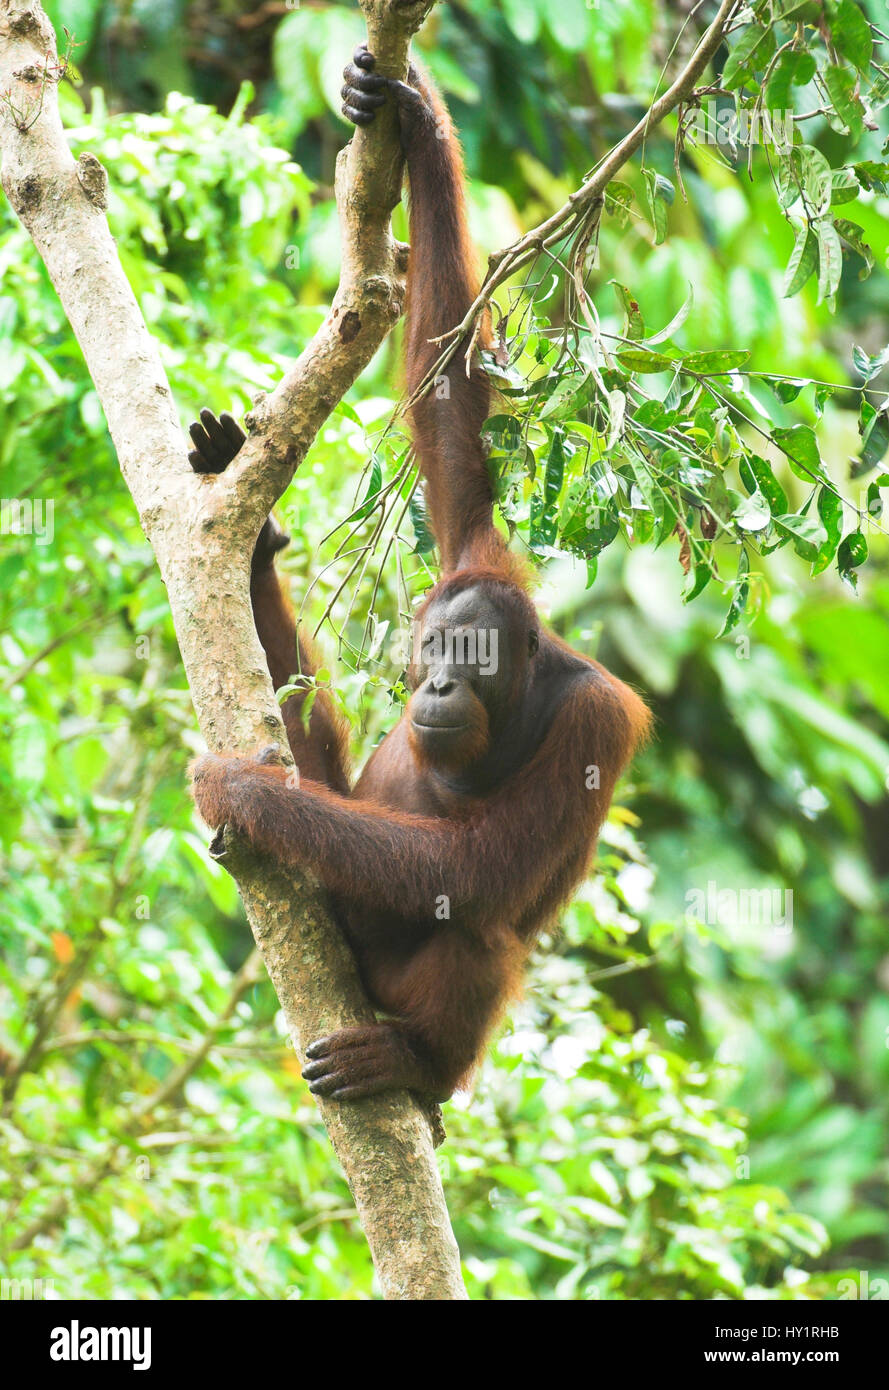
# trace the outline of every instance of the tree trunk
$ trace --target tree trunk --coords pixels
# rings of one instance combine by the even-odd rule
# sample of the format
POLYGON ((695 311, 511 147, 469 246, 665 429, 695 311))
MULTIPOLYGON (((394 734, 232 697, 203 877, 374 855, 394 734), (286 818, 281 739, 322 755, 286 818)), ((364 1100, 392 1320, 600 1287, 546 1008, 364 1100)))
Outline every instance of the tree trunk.
MULTIPOLYGON (((403 309, 406 249, 391 238, 390 213, 401 195, 402 163, 393 110, 384 110, 371 131, 359 130, 338 160, 336 188, 343 243, 342 277, 330 315, 275 391, 255 402, 249 440, 231 467, 220 476, 197 476, 187 462, 187 447, 158 352, 120 265, 105 214, 107 178, 97 158, 84 153, 75 164, 64 138, 56 100, 56 45, 50 24, 36 0, 0 0, 0 92, 8 93, 0 113, 3 188, 42 256, 76 336, 102 403, 123 473, 163 576, 201 730, 211 749, 253 750, 274 740, 286 749, 286 736, 252 618, 249 591, 249 556, 264 517, 284 490, 327 416, 371 358, 403 309)), ((321 1113, 355 1198, 384 1295, 388 1299, 466 1299, 427 1118, 407 1094, 396 1094, 352 1104, 320 1101, 321 1113)), ((319 887, 304 876, 255 859, 243 844, 228 843, 227 864, 236 878, 253 932, 284 1012, 297 1054, 314 1037, 373 1019, 350 956, 319 887)), ((361 0, 379 72, 404 78, 410 37, 424 19, 433 1, 361 0)))

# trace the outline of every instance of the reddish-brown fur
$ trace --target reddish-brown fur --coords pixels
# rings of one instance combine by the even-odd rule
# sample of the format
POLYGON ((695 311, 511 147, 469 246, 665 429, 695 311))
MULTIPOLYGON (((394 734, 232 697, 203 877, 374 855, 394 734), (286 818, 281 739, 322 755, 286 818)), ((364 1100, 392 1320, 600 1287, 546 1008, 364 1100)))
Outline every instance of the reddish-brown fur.
MULTIPOLYGON (((492 525, 492 496, 479 432, 489 410, 488 384, 477 364, 467 379, 461 350, 448 369, 449 390, 429 393, 413 412, 413 431, 444 574, 422 607, 420 619, 463 597, 496 614, 508 646, 501 683, 457 681, 466 720, 441 754, 429 754, 408 713, 375 751, 353 791, 348 790, 345 730, 326 695, 317 697, 307 736, 300 715, 302 695, 292 696, 283 710, 300 777, 298 790, 288 784, 288 769, 251 758, 207 756, 195 766, 194 796, 202 816, 213 827, 228 823, 278 860, 309 866, 327 885, 370 996, 388 1021, 322 1038, 308 1049, 305 1073, 317 1093, 348 1099, 402 1086, 442 1099, 470 1075, 507 1000, 516 991, 530 946, 587 870, 617 778, 648 729, 648 713, 637 695, 604 669, 540 627, 517 564, 492 525)), ((411 73, 421 101, 388 84, 398 103, 411 189, 411 247, 406 355, 409 388, 419 383, 441 351, 427 341, 461 322, 477 287, 466 223, 461 156, 444 108, 428 83, 411 73)), ((260 539, 254 559, 252 604, 276 689, 296 671, 313 671, 314 656, 300 643, 273 565, 274 548, 260 539)), ((359 53, 344 90, 350 114, 381 79, 369 79, 373 59, 359 53)), ((370 121, 373 98, 359 108, 370 121)))

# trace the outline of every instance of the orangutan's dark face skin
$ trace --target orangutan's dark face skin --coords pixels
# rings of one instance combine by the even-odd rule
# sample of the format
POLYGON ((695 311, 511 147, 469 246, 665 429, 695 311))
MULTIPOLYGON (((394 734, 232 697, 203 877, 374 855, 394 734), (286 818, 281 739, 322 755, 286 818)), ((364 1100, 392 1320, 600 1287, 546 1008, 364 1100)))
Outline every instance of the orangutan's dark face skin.
POLYGON ((435 599, 425 614, 411 675, 415 690, 409 705, 411 745, 422 762, 435 766, 462 766, 485 754, 493 726, 517 677, 522 684, 526 667, 537 645, 537 632, 523 634, 519 643, 510 629, 510 617, 488 585, 480 584, 435 599))

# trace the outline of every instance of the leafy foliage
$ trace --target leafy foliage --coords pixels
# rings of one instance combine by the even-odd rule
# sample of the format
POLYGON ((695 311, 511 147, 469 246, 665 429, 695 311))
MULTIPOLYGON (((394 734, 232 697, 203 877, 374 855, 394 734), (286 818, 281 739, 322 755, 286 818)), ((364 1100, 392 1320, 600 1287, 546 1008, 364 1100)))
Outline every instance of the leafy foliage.
MULTIPOLYGON (((590 233, 583 229, 576 244, 560 248, 553 277, 542 276, 531 318, 522 300, 503 310, 490 365, 513 412, 491 421, 503 511, 509 525, 541 559, 563 551, 585 558, 592 584, 599 554, 619 539, 657 545, 676 535, 688 602, 716 579, 731 595, 721 634, 735 627, 752 596, 751 559, 790 545, 818 576, 832 564, 853 589, 869 551, 862 526, 880 516, 889 475, 880 473, 856 501, 845 500, 845 480, 825 464, 812 422, 789 423, 787 405, 799 410, 811 390, 810 420, 820 421, 828 401, 842 386, 845 404, 855 403, 862 445, 848 472, 851 480, 875 472, 889 447, 886 403, 869 399, 886 360, 853 347, 850 366, 861 379, 859 386, 755 369, 755 348, 681 347, 674 339, 694 318, 694 285, 671 320, 648 331, 639 293, 617 280, 611 281, 623 320, 618 326, 582 284, 590 233), (804 487, 790 503, 773 470, 780 458, 804 487), (545 316, 559 280, 558 265, 571 268, 553 320, 545 316)), ((884 193, 889 164, 854 159, 853 152, 889 100, 885 69, 875 60, 870 28, 858 6, 850 3, 779 11, 763 4, 737 33, 719 78, 677 119, 674 169, 702 171, 701 157, 709 140, 727 163, 740 161, 739 130, 747 132, 747 160, 752 172, 759 133, 758 177, 773 184, 779 208, 795 237, 784 278, 783 297, 797 295, 814 275, 819 298, 834 306, 845 259, 861 259, 860 279, 870 275, 875 259, 860 225, 833 213, 836 204, 870 203, 875 189, 884 193), (837 168, 817 146, 798 141, 802 120, 821 114, 826 127, 847 138, 837 168), (733 93, 731 121, 710 126, 706 93, 733 93), (703 140, 690 137, 695 115, 704 115, 703 140)), ((603 229, 596 229, 595 261, 614 264, 612 220, 623 235, 632 216, 644 221, 654 247, 665 244, 676 187, 669 178, 647 165, 641 189, 617 180, 606 192, 603 229)), ((879 142, 868 134, 865 152, 879 153, 879 142)))
MULTIPOLYGON (((612 185, 579 293, 566 246, 502 296, 501 404, 489 425, 502 522, 542 565, 542 602, 565 637, 641 686, 654 705, 659 735, 618 797, 592 878, 533 964, 526 997, 484 1068, 472 1104, 450 1106, 441 1162, 472 1294, 491 1298, 832 1297, 843 1275, 887 1270, 886 772, 889 762, 889 589, 880 509, 887 482, 885 86, 880 49, 851 12, 881 22, 874 4, 752 5, 713 75, 717 144, 674 121, 612 185), (688 915, 688 893, 716 887, 793 892, 793 929, 688 915), (749 142, 720 115, 752 110, 817 112, 790 153, 749 142)), ((0 885, 0 1030, 8 1103, 0 1119, 3 1274, 54 1279, 60 1296, 368 1298, 374 1285, 367 1248, 266 981, 237 983, 250 943, 231 881, 209 858, 183 792, 186 760, 199 745, 162 588, 127 497, 81 357, 27 237, 0 206, 0 254, 7 293, 0 314, 0 496, 54 501, 54 536, 3 533, 0 549, 0 885)), ((112 227, 185 417, 204 404, 244 411, 321 320, 337 274, 329 163, 341 137, 335 78, 355 20, 352 5, 312 5, 249 41, 222 6, 125 7, 83 0, 63 17, 83 43, 76 60, 113 98, 63 93, 74 150, 89 146, 110 170, 112 227), (229 42, 237 76, 207 62, 209 8, 217 57, 229 42), (256 84, 235 101, 244 55, 256 84)), ((677 34, 672 8, 631 0, 600 7, 486 0, 436 9, 424 49, 465 133, 479 240, 493 250, 564 201, 596 158, 639 117, 677 34)), ((394 720, 402 693, 392 639, 431 574, 432 542, 393 399, 394 346, 388 346, 328 423, 284 500, 292 583, 342 661, 319 675, 353 717, 359 756, 394 720)))

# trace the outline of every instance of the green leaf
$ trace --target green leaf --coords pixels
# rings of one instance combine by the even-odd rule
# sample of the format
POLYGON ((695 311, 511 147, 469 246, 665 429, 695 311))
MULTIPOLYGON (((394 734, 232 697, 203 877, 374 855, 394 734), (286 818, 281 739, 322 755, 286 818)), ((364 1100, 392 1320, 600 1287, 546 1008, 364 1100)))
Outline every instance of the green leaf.
POLYGON ((770 465, 764 458, 751 454, 742 459, 739 470, 742 482, 749 492, 760 491, 766 499, 773 514, 785 514, 788 510, 788 502, 785 492, 775 477, 770 465))
POLYGON ((867 98, 867 103, 872 112, 879 110, 889 103, 889 73, 883 68, 872 81, 867 98))
POLYGON ((752 78, 755 71, 764 69, 775 50, 775 41, 772 27, 763 28, 758 25, 754 25, 744 31, 739 40, 731 50, 722 71, 721 84, 725 90, 731 91, 741 87, 752 78))
POLYGON ((819 257, 818 302, 833 299, 840 282, 842 271, 842 250, 839 236, 831 218, 819 218, 816 224, 816 233, 818 241, 819 257))
POLYGON ((883 499, 881 493, 882 488, 889 486, 889 474, 882 474, 869 484, 867 492, 866 510, 868 518, 872 521, 878 521, 883 515, 883 499))
POLYGON ((624 227, 628 225, 630 218, 629 209, 635 198, 635 193, 632 187, 618 180, 612 180, 605 188, 605 211, 614 217, 619 226, 624 227))
POLYGON ((800 423, 790 428, 777 428, 772 431, 772 439, 786 455, 792 471, 795 475, 805 481, 811 481, 817 478, 826 481, 830 481, 822 463, 815 434, 811 428, 800 423))
POLYGON ((682 594, 682 600, 685 605, 692 602, 703 590, 713 577, 712 565, 706 561, 699 561, 694 565, 686 579, 682 594))
POLYGON ((860 529, 846 537, 840 545, 837 554, 837 567, 842 579, 853 589, 857 591, 857 575, 853 572, 866 561, 868 556, 868 546, 865 538, 860 529))
POLYGON ((866 263, 859 273, 859 279, 866 279, 870 274, 874 265, 874 257, 870 247, 863 239, 863 231, 860 226, 844 218, 836 218, 834 222, 836 230, 843 242, 859 255, 866 263))
POLYGON ((869 472, 881 462, 889 448, 889 410, 885 404, 869 420, 863 432, 863 441, 858 460, 852 466, 849 476, 856 478, 869 472))
POLYGON ((616 506, 599 509, 584 541, 585 549, 588 554, 597 554, 609 546, 618 533, 620 521, 616 506))
POLYGON ((522 422, 517 417, 503 414, 490 417, 483 426, 483 431, 491 437, 494 446, 507 452, 512 452, 517 449, 521 442, 523 433, 522 422))
POLYGON ((675 196, 675 191, 671 182, 651 169, 643 170, 645 178, 648 203, 655 232, 655 245, 661 245, 665 239, 667 231, 667 205, 672 204, 675 196))
POLYGON ((754 532, 762 530, 768 525, 771 519, 771 511, 768 501, 762 492, 757 489, 748 498, 743 498, 732 514, 733 518, 741 529, 754 532))
POLYGON ((858 80, 855 74, 845 67, 829 64, 822 70, 822 76, 834 109, 844 128, 843 133, 848 133, 856 142, 863 132, 865 112, 861 101, 856 92, 858 80))
MULTIPOLYGON (((822 0, 776 0, 777 12, 781 19, 813 24, 822 18, 822 0)), ((772 0, 763 0, 767 5, 772 0)), ((763 7, 757 5, 758 9, 763 7)))
POLYGON ((814 397, 815 412, 817 420, 821 418, 826 404, 840 388, 836 386, 828 384, 821 384, 816 387, 814 397))
POLYGON ((788 153, 779 153, 775 163, 775 180, 776 194, 780 207, 786 211, 797 201, 800 195, 798 168, 798 161, 794 158, 795 151, 788 153))
POLYGON ((653 430, 665 431, 676 421, 676 413, 665 409, 663 403, 657 400, 647 400, 632 415, 633 424, 653 430))
POLYGON ((717 636, 722 637, 734 628, 746 610, 749 594, 749 561, 746 549, 743 545, 740 551, 736 578, 734 582, 734 590, 729 609, 722 626, 717 636))
POLYGON ((770 379, 769 384, 782 403, 789 403, 795 400, 810 381, 809 379, 798 379, 784 378, 782 379, 770 379))
POLYGON ((414 552, 424 556, 429 554, 435 549, 435 539, 428 524, 428 515, 424 496, 419 492, 415 492, 409 501, 409 512, 416 540, 414 552))
POLYGON ((362 427, 362 422, 356 411, 348 402, 341 400, 334 408, 332 414, 336 417, 341 417, 346 419, 357 426, 362 427))
POLYGON ((795 513, 772 517, 776 530, 789 536, 796 552, 803 559, 814 564, 817 560, 820 548, 827 538, 825 530, 821 522, 795 513))
POLYGON ((318 694, 318 688, 313 686, 306 694, 300 710, 300 717, 305 734, 308 735, 309 728, 312 710, 318 694))
POLYGON ((644 334, 644 322, 637 301, 626 286, 613 279, 609 281, 613 288, 624 310, 626 321, 624 336, 633 340, 642 339, 644 334))
POLYGON ((552 433, 544 473, 542 497, 536 498, 532 508, 531 523, 531 547, 551 546, 558 534, 556 503, 563 483, 565 459, 564 432, 561 428, 555 428, 552 433))
POLYGON ((638 489, 654 517, 654 530, 655 548, 661 544, 675 524, 675 511, 668 499, 653 477, 646 462, 634 455, 630 461, 638 489))
POLYGON ((792 110, 791 86, 808 83, 815 73, 815 62, 811 54, 804 50, 787 49, 781 55, 773 69, 766 84, 764 98, 764 109, 772 114, 792 110))
POLYGON ((798 230, 793 250, 785 272, 783 297, 792 297, 803 287, 818 266, 818 242, 810 224, 806 223, 798 230))
POLYGON ((654 180, 654 191, 655 197, 661 199, 669 205, 673 205, 675 198, 675 187, 670 179, 658 173, 655 173, 654 180))
POLYGON ((810 145, 803 145, 793 148, 792 159, 798 171, 803 190, 811 213, 816 216, 825 214, 829 207, 832 188, 832 170, 827 160, 820 150, 810 145))
POLYGON ((562 429, 554 429, 545 469, 544 484, 544 499, 547 504, 551 504, 558 498, 563 482, 565 458, 564 433, 562 429))
POLYGON ((882 194, 889 192, 889 163, 870 160, 856 162, 852 167, 864 187, 869 191, 875 191, 882 194))
POLYGON ((861 187, 853 169, 846 167, 832 170, 831 205, 837 205, 856 200, 861 190, 861 187))
POLYGON ((831 38, 837 50, 853 64, 861 74, 866 74, 872 57, 873 45, 870 27, 859 5, 853 0, 834 0, 829 7, 831 38))
POLYGON ((615 445, 624 434, 627 399, 623 391, 615 389, 609 392, 609 427, 606 449, 611 450, 615 445))
POLYGON ((870 356, 858 345, 854 345, 852 353, 854 365, 862 378, 863 385, 867 383, 882 371, 889 363, 889 344, 880 353, 870 356))
POLYGON ((624 369, 630 372, 645 373, 654 373, 672 369, 674 359, 663 354, 632 349, 628 349, 617 354, 617 360, 624 369))
POLYGON ((644 544, 651 540, 654 533, 655 522, 650 510, 635 509, 629 524, 633 539, 640 544, 644 544))
POLYGON ((730 350, 726 351, 705 351, 688 353, 682 358, 681 368, 705 375, 717 375, 732 371, 744 365, 750 359, 750 352, 746 350, 730 350))
POLYGON ((841 538, 843 519, 843 504, 841 499, 831 488, 823 487, 818 492, 817 507, 826 535, 826 539, 819 545, 817 557, 814 563, 812 573, 817 575, 827 568, 836 552, 841 538))
POLYGON ((373 508, 375 500, 380 491, 382 482, 382 471, 380 461, 375 457, 372 461, 370 479, 364 501, 353 514, 352 519, 356 522, 367 517, 373 508))

